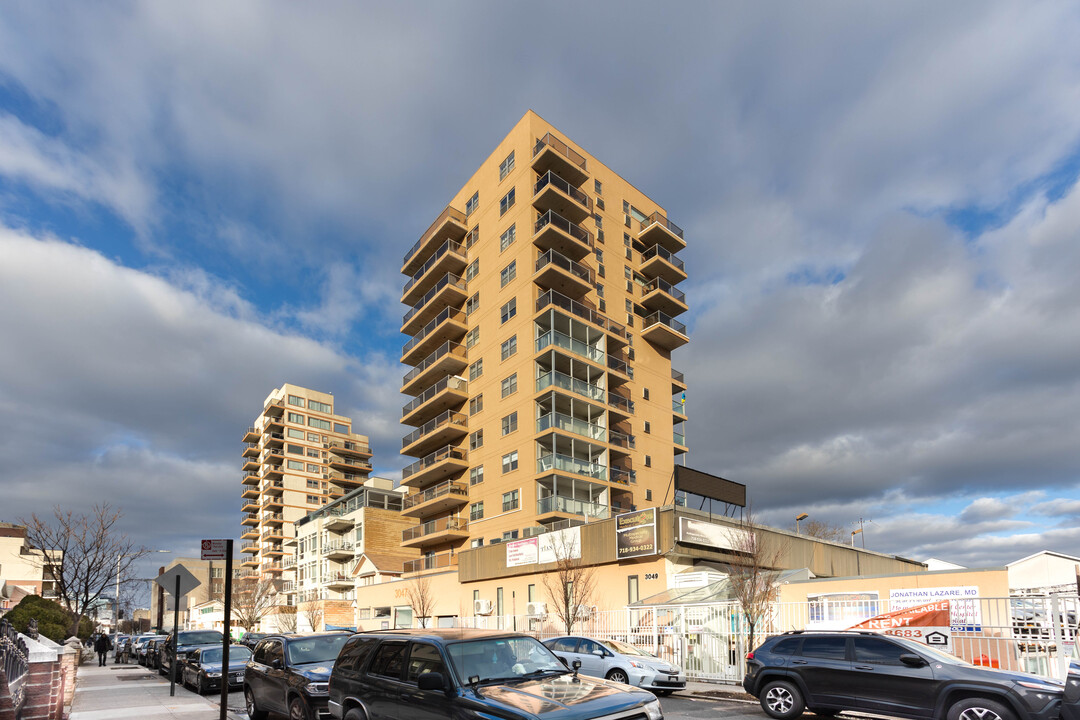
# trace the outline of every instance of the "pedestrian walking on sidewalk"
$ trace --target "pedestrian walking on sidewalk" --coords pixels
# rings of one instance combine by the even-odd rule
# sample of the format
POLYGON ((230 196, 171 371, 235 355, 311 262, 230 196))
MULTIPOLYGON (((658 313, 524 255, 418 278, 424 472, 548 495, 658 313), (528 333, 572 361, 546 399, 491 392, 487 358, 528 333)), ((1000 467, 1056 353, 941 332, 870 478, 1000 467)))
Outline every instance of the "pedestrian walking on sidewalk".
POLYGON ((107 653, 113 648, 109 636, 103 633, 95 640, 94 648, 98 655, 99 663, 99 667, 106 666, 106 661, 107 653))

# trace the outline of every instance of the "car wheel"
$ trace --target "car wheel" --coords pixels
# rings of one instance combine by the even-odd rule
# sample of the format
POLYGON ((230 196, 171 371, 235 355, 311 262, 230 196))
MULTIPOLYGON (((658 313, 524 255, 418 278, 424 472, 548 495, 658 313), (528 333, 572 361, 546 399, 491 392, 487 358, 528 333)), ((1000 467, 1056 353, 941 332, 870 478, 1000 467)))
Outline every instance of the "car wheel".
POLYGON ((605 679, 620 683, 627 684, 629 679, 627 673, 621 669, 617 668, 608 672, 605 679))
POLYGON ((196 678, 195 690, 197 694, 201 696, 206 693, 206 688, 204 685, 201 675, 196 678))
POLYGON ((307 705, 302 698, 298 696, 294 696, 289 703, 289 720, 312 720, 307 705))
POLYGON ((760 705, 767 715, 778 720, 789 720, 800 716, 804 709, 804 701, 800 690, 793 684, 787 681, 779 680, 768 683, 764 688, 760 696, 760 705))
POLYGON ((953 704, 950 708, 947 716, 948 720, 1016 720, 1015 714, 1003 704, 997 701, 983 698, 968 698, 953 704))
POLYGON ((268 711, 258 709, 252 690, 249 687, 245 689, 245 708, 250 720, 267 720, 268 716, 268 711))
POLYGON ((357 708, 353 708, 347 712, 344 716, 343 720, 367 720, 362 712, 362 711, 357 708))

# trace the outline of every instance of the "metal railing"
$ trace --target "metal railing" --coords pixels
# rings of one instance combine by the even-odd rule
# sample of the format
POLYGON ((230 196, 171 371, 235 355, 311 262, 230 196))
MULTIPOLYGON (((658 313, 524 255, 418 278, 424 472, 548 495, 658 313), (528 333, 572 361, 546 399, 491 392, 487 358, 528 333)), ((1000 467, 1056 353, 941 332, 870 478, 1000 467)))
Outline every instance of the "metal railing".
POLYGON ((554 250, 549 249, 540 255, 535 266, 535 270, 538 271, 550 264, 562 269, 592 285, 593 281, 593 274, 591 269, 581 264, 566 257, 554 250))
POLYGON ((643 327, 646 328, 654 324, 662 324, 670 328, 683 335, 687 335, 687 329, 684 324, 672 318, 663 312, 657 311, 645 317, 643 321, 643 327))
POLYGON ((585 158, 579 153, 575 151, 564 142, 548 132, 542 138, 538 139, 534 146, 533 157, 535 157, 548 146, 561 155, 565 157, 574 164, 579 166, 583 171, 587 171, 585 158))
POLYGON ((549 330, 536 339, 536 352, 539 352, 552 345, 597 363, 604 364, 605 352, 597 347, 554 330, 549 330))
POLYGON ((407 265, 417 251, 420 249, 436 230, 440 226, 449 219, 453 219, 459 221, 463 226, 467 223, 466 215, 462 212, 457 210, 451 206, 447 206, 439 216, 421 236, 419 240, 414 244, 404 256, 403 261, 403 265, 407 265))
POLYGON ((447 376, 425 390, 425 391, 405 405, 402 409, 402 416, 403 418, 444 390, 449 389, 463 392, 467 392, 468 388, 468 381, 457 376, 447 376))
POLYGON ((433 452, 421 459, 405 467, 402 471, 402 481, 403 481, 437 463, 447 460, 467 460, 467 451, 462 450, 452 446, 448 445, 433 452))
POLYGON ((607 467, 590 461, 555 453, 537 457, 537 472, 541 473, 554 470, 574 473, 600 480, 606 480, 607 474, 607 467))
POLYGON ((575 316, 595 324, 616 335, 625 338, 626 332, 623 326, 610 320, 587 304, 570 298, 554 290, 548 290, 537 299, 536 310, 538 312, 548 305, 553 305, 575 316))
POLYGON ((466 531, 468 527, 468 521, 464 519, 452 517, 448 517, 426 522, 414 527, 402 531, 402 542, 406 542, 430 535, 443 532, 466 531))
POLYGON ((685 435, 682 433, 675 431, 673 433, 673 439, 676 444, 682 446, 686 446, 685 435))
POLYGON ((590 231, 552 211, 548 210, 537 218, 534 227, 534 235, 549 225, 559 229, 566 233, 575 240, 582 243, 591 249, 593 246, 593 239, 590 231))
POLYGON ((402 347, 402 356, 404 356, 421 343, 442 324, 450 320, 455 320, 462 323, 465 323, 465 313, 458 308, 446 307, 437 316, 428 323, 402 347))
POLYGON ((672 405, 673 411, 677 412, 681 414, 686 414, 685 404, 685 400, 681 398, 672 398, 672 405))
POLYGON ((345 482, 362 483, 366 481, 368 477, 353 473, 345 473, 332 470, 327 473, 327 479, 331 481, 345 482))
POLYGON ((463 429, 467 429, 467 416, 462 413, 449 410, 442 413, 422 426, 411 432, 402 439, 402 447, 403 449, 414 442, 442 427, 450 425, 459 427, 463 429))
POLYGON ((608 355, 607 360, 607 365, 609 369, 622 373, 633 379, 634 375, 633 368, 624 360, 614 355, 608 355))
POLYGON ((354 548, 354 543, 347 541, 340 541, 342 542, 328 543, 324 544, 321 551, 323 555, 338 552, 351 552, 354 548))
POLYGON ((659 245, 655 245, 642 252, 642 263, 654 257, 659 257, 665 260, 680 270, 685 271, 685 265, 682 259, 678 258, 676 255, 659 245))
POLYGON ((563 192, 589 212, 592 213, 592 202, 588 195, 565 180, 550 170, 538 179, 534 186, 534 196, 540 193, 541 190, 549 185, 563 192))
POLYGON ((607 430, 603 426, 557 412, 550 412, 537 418, 536 425, 536 432, 540 433, 552 428, 575 434, 595 441, 604 442, 607 430))
POLYGON ((446 240, 432 255, 424 264, 421 268, 414 273, 406 284, 403 291, 403 295, 408 293, 411 288, 437 263, 442 256, 448 252, 455 252, 464 259, 465 255, 465 250, 461 243, 451 240, 446 240))
POLYGON ((558 512, 582 516, 587 518, 606 519, 610 513, 610 507, 607 505, 595 503, 557 495, 554 495, 538 499, 537 506, 537 514, 541 515, 553 512, 558 512))
POLYGON ((252 473, 246 473, 242 479, 242 483, 247 484, 257 483, 261 478, 260 474, 252 473))
POLYGON ((357 467, 369 471, 372 469, 372 465, 370 461, 351 458, 335 458, 330 460, 330 465, 345 465, 351 467, 357 467))
POLYGON ((463 344, 447 341, 437 349, 430 354, 418 365, 403 376, 402 385, 406 385, 423 372, 437 362, 444 356, 449 353, 455 353, 459 354, 463 361, 466 359, 466 352, 463 344))
POLYGON ((666 293, 682 303, 686 301, 685 293, 680 290, 661 278, 655 278, 642 288, 642 296, 647 295, 651 292, 658 290, 666 293))
POLYGON ((450 286, 456 287, 463 291, 467 291, 467 284, 465 280, 459 276, 448 272, 444 277, 439 280, 430 290, 403 315, 402 326, 406 324, 445 287, 450 286))
POLYGON ((621 410, 629 414, 634 414, 635 410, 635 405, 633 401, 614 392, 610 391, 607 394, 607 400, 608 404, 621 410))
POLYGON ((673 369, 671 371, 671 378, 675 381, 686 385, 684 373, 673 369))
POLYGON ((403 571, 405 573, 453 567, 457 566, 457 555, 452 552, 442 553, 404 562, 403 571))
POLYGON ((468 498, 468 484, 454 481, 446 481, 420 492, 407 496, 404 500, 402 509, 405 510, 448 495, 456 495, 466 499, 468 498))
POLYGON ((591 399, 602 402, 604 395, 604 389, 600 387, 557 371, 550 371, 537 378, 535 391, 539 392, 549 387, 554 386, 558 388, 582 395, 591 399))
POLYGON ((622 484, 636 484, 636 471, 615 466, 609 467, 611 481, 622 484))
POLYGON ((349 441, 331 440, 328 444, 328 449, 333 452, 338 449, 348 450, 354 452, 366 453, 370 454, 371 452, 370 446, 366 444, 349 441))
POLYGON ((640 223, 640 230, 644 230, 653 224, 657 224, 667 229, 679 238, 684 238, 683 230, 678 226, 669 220, 659 212, 655 212, 640 223))
POLYGON ((636 439, 634 435, 611 430, 609 442, 615 446, 627 449, 634 449, 636 446, 636 439))

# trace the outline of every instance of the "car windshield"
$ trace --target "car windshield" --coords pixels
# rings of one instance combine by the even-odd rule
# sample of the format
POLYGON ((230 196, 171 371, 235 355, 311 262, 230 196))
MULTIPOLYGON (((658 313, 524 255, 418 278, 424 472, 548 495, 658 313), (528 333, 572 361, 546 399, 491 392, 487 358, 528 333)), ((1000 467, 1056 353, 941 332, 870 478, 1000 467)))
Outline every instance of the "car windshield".
MULTIPOLYGON (((251 654, 248 648, 241 646, 230 646, 230 666, 236 662, 245 662, 251 658, 251 654)), ((203 650, 200 654, 200 660, 204 663, 220 663, 222 660, 222 649, 216 648, 203 650)))
POLYGON ((332 636, 317 636, 290 640, 288 644, 288 660, 290 664, 323 663, 336 661, 338 653, 348 638, 348 635, 334 635, 332 636))
POLYGON ((566 666, 543 645, 532 637, 502 637, 461 642, 448 645, 448 651, 453 667, 461 681, 467 683, 474 677, 480 682, 496 680, 504 681, 537 676, 550 673, 559 674, 567 672, 566 666))
POLYGON ((180 645, 191 645, 221 643, 223 642, 223 637, 221 633, 216 631, 211 631, 197 632, 184 632, 179 634, 178 641, 180 645))
POLYGON ((644 650, 629 644, 613 640, 597 640, 601 645, 614 653, 631 656, 655 657, 654 655, 644 650))

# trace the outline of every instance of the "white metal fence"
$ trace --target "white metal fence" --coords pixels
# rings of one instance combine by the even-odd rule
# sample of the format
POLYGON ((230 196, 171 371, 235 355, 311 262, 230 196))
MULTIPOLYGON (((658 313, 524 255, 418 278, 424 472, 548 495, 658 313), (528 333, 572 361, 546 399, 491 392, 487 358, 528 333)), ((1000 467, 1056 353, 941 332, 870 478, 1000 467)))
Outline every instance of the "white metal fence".
MULTIPOLYGON (((1070 659, 1076 658, 1077 622, 1080 617, 1080 599, 1074 595, 964 599, 951 601, 952 652, 971 662, 992 667, 1022 670, 1048 676, 1063 677, 1070 659)), ((584 613, 575 623, 571 633, 602 639, 613 639, 630 642, 684 668, 691 679, 738 683, 744 674, 744 658, 750 647, 750 630, 736 603, 716 603, 704 605, 678 605, 584 613)), ((844 630, 876 615, 909 606, 887 600, 873 599, 840 601, 827 598, 808 602, 774 603, 755 625, 753 645, 759 645, 766 637, 794 630, 844 630)), ((466 617, 458 620, 459 626, 509 630, 531 634, 541 639, 567 634, 564 625, 550 613, 542 616, 519 615, 466 617)))

